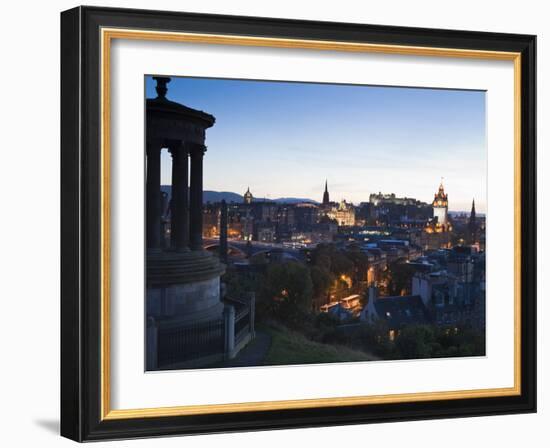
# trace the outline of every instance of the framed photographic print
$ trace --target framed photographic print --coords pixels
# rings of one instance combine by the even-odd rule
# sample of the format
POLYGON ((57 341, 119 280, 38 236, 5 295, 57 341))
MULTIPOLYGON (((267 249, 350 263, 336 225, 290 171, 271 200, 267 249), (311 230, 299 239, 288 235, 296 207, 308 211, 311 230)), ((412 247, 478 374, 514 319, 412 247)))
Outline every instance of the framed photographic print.
POLYGON ((61 434, 76 441, 536 412, 536 317, 535 36, 88 7, 78 7, 61 14, 62 322, 61 434))

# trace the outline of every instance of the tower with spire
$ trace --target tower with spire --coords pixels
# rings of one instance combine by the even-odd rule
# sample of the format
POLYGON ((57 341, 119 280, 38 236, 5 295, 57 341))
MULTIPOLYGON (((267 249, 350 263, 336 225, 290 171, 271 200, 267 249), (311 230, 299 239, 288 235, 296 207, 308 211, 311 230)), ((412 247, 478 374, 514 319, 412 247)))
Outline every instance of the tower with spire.
POLYGON ((330 202, 328 188, 328 180, 326 180, 325 183, 325 191, 324 189, 322 204, 325 206, 329 205, 330 202))
POLYGON ((245 205, 246 204, 251 204, 253 199, 252 192, 251 194, 250 189, 251 188, 247 187, 247 191, 245 193, 243 197, 245 205))
POLYGON ((468 224, 468 228, 471 240, 471 244, 475 244, 477 239, 477 223, 476 216, 475 203, 475 199, 473 199, 472 202, 472 206, 469 220, 468 224))
POLYGON ((437 219, 436 226, 440 231, 446 231, 449 225, 448 214, 448 196, 445 192, 443 184, 443 180, 442 179, 438 191, 434 196, 434 199, 432 204, 433 210, 433 216, 437 219))

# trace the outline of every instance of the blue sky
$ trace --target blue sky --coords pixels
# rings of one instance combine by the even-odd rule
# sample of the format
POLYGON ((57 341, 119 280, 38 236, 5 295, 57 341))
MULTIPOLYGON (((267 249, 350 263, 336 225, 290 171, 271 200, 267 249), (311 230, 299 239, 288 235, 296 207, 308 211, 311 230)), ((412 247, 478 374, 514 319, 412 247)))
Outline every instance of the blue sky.
MULTIPOLYGON (((449 210, 469 210, 474 197, 478 212, 486 211, 486 113, 485 92, 471 91, 346 85, 191 78, 173 78, 168 85, 167 98, 212 114, 216 117, 216 124, 207 131, 206 144, 208 148, 204 161, 204 189, 243 193, 249 185, 254 197, 305 197, 321 201, 325 179, 328 179, 331 200, 367 201, 370 193, 379 191, 431 201, 442 178, 449 197, 449 210)), ((162 184, 170 184, 170 157, 163 151, 162 184)), ((146 98, 155 98, 155 81, 146 76, 146 98)))

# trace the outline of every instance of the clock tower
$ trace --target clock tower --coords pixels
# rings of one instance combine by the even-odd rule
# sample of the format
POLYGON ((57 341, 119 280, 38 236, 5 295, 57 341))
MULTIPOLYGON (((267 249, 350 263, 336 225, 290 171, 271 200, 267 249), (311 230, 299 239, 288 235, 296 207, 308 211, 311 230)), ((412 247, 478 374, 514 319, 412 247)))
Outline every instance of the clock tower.
POLYGON ((445 193, 443 184, 441 181, 438 191, 434 196, 434 199, 432 204, 433 208, 433 216, 437 219, 436 226, 442 230, 445 231, 449 225, 448 214, 448 195, 445 193))

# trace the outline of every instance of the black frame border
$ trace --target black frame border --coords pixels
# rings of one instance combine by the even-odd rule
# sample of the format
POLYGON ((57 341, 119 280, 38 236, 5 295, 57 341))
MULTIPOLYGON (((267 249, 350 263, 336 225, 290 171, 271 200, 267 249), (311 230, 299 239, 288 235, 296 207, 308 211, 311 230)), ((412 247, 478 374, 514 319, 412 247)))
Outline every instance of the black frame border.
POLYGON ((525 35, 294 20, 94 7, 78 7, 61 13, 61 435, 79 441, 306 427, 536 412, 536 218, 536 36, 525 35), (100 370, 101 292, 101 176, 100 152, 101 54, 100 31, 101 27, 240 35, 262 37, 322 40, 512 52, 521 52, 521 361, 521 395, 497 397, 315 408, 113 420, 101 420, 101 374, 100 370))

